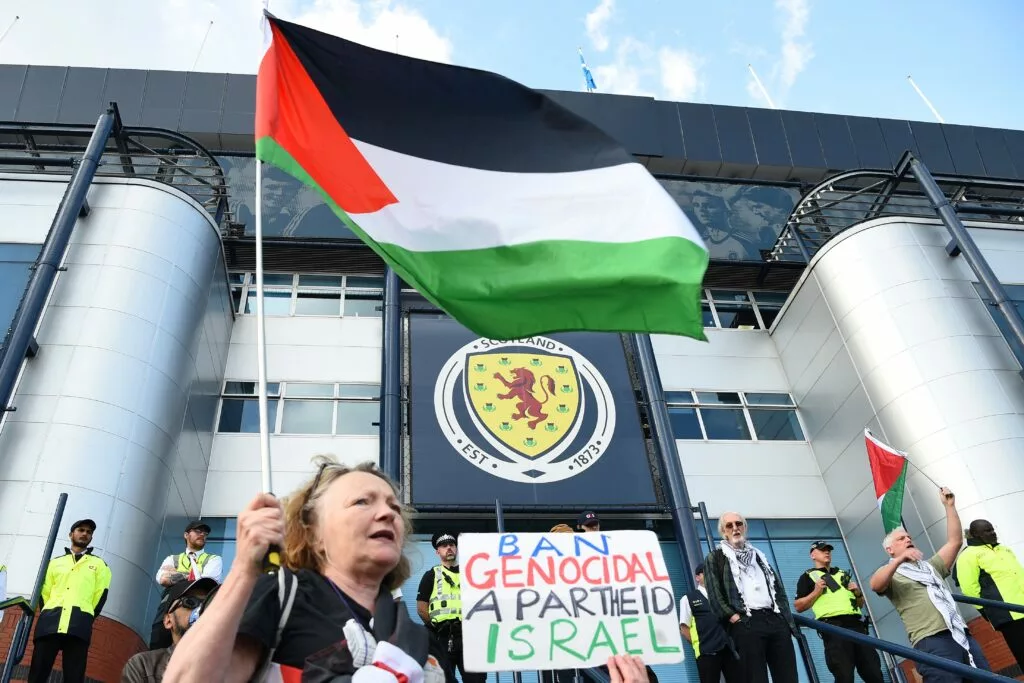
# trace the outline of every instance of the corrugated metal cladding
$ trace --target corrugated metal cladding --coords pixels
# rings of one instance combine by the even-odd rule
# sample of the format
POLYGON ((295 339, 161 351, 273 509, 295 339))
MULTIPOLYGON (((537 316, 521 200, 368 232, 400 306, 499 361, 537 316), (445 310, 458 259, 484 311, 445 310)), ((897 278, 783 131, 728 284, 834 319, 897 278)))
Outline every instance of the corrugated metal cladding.
MULTIPOLYGON (((622 143, 654 172, 729 178, 818 181, 834 172, 862 168, 891 168, 907 148, 913 151, 936 173, 955 173, 1024 180, 1024 132, 1020 131, 849 116, 689 103, 663 102, 644 97, 553 91, 545 92, 555 100, 597 124, 622 143)), ((117 101, 125 125, 173 129, 190 136, 211 150, 252 152, 256 77, 249 75, 14 65, 0 67, 0 120, 40 123, 93 123, 107 102, 117 101)))

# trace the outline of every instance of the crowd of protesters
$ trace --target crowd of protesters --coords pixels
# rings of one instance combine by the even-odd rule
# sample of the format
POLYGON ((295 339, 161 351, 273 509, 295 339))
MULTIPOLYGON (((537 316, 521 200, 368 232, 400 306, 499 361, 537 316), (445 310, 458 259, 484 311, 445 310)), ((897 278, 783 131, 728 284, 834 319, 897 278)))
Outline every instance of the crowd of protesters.
MULTIPOLYGON (((395 484, 372 463, 349 467, 321 457, 315 476, 282 502, 267 493, 259 495, 238 515, 236 559, 224 577, 221 558, 204 549, 211 528, 201 521, 190 522, 184 532, 184 551, 166 558, 154 576, 163 591, 148 651, 131 658, 123 670, 123 683, 225 681, 353 681, 357 683, 454 683, 457 670, 463 683, 484 683, 486 675, 464 670, 457 533, 436 533, 431 541, 440 562, 421 576, 415 602, 423 626, 413 621, 399 598, 412 566, 403 552, 413 526, 395 484), (266 572, 266 559, 272 550, 281 553, 282 570, 266 572)), ((720 542, 695 571, 695 588, 680 598, 680 631, 693 648, 701 683, 768 683, 796 683, 799 675, 791 637, 798 634, 792 613, 810 611, 823 623, 867 634, 863 593, 850 572, 832 565, 832 546, 823 540, 810 544, 809 569, 799 578, 793 602, 768 558, 748 540, 746 520, 737 512, 726 512, 718 519, 720 542)), ((904 528, 893 530, 881 543, 891 559, 871 576, 870 590, 890 600, 902 620, 914 649, 987 671, 989 664, 960 614, 945 580, 951 573, 966 595, 1024 604, 1024 569, 987 520, 973 520, 964 537, 953 493, 944 487, 938 494, 946 512, 946 542, 927 559, 904 528)), ((83 682, 92 627, 103 606, 111 580, 110 568, 91 551, 95 522, 84 518, 71 525, 68 549, 48 565, 28 681, 48 681, 57 653, 63 654, 63 680, 83 682)), ((830 633, 823 636, 827 666, 838 683, 852 683, 856 671, 865 683, 882 683, 881 665, 876 650, 830 633)), ((1024 656, 1024 613, 987 609, 982 612, 1003 635, 1019 664, 1024 656)), ((657 678, 639 657, 616 655, 608 659, 606 670, 612 683, 649 683, 657 678)), ((575 528, 560 523, 551 532, 582 533, 601 531, 596 512, 581 513, 575 528)), ((921 662, 916 669, 926 683, 951 683, 961 677, 921 662)), ((543 672, 544 682, 565 683, 577 677, 574 671, 543 672)))

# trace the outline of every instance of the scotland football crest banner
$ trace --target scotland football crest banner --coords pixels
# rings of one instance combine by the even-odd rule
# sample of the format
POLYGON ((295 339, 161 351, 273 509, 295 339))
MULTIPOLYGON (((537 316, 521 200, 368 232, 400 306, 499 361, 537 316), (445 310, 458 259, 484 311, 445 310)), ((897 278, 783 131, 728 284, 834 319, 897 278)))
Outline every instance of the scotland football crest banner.
POLYGON ((504 505, 649 506, 657 502, 621 338, 617 334, 567 333, 507 341, 480 338, 453 320, 412 314, 410 318, 412 505, 452 504, 490 506, 499 498, 504 505))

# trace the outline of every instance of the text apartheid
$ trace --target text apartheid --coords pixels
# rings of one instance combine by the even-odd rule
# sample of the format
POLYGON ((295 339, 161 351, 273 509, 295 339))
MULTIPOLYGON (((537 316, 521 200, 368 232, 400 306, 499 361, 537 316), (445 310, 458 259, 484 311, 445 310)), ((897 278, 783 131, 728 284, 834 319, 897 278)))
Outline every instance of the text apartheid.
POLYGON ((656 535, 648 530, 580 534, 462 534, 459 539, 464 641, 464 655, 469 671, 531 670, 580 668, 603 664, 614 654, 639 654, 649 663, 676 663, 683 658, 672 587, 656 535))

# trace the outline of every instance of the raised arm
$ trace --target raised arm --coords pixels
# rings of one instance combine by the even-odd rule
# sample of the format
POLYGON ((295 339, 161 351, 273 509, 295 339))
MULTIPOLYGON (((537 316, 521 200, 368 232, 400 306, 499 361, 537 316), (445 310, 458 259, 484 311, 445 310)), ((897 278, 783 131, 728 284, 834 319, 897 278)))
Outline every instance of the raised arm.
POLYGON ((238 515, 237 555, 226 580, 209 606, 176 646, 163 679, 165 683, 246 682, 252 677, 263 653, 262 647, 250 639, 238 637, 239 626, 253 590, 261 574, 262 563, 270 545, 283 545, 284 521, 280 503, 270 494, 260 494, 238 515))
POLYGON ((882 594, 888 590, 890 583, 898 568, 903 562, 920 560, 924 557, 921 552, 915 548, 909 548, 901 554, 888 563, 879 568, 872 576, 870 580, 870 587, 875 593, 882 594))
POLYGON ((940 490, 939 495, 946 512, 946 526, 947 538, 945 544, 938 550, 938 554, 945 564, 947 572, 951 570, 963 542, 963 533, 961 521, 955 506, 955 496, 948 488, 944 487, 940 490))

